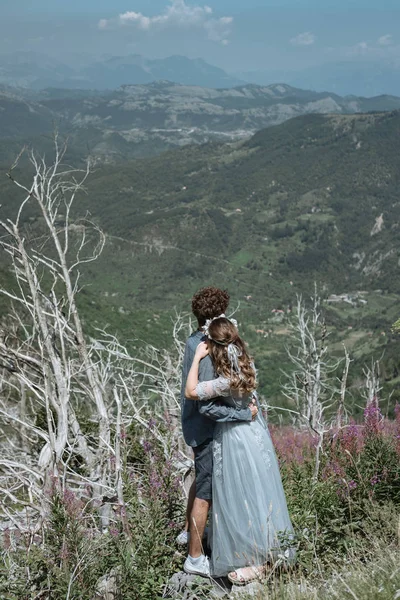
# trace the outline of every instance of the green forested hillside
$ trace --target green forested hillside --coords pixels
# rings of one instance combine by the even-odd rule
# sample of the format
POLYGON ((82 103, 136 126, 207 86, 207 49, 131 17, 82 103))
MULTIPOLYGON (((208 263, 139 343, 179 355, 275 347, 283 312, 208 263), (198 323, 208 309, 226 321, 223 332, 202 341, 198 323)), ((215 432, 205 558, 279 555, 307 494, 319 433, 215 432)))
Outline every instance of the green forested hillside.
MULTIPOLYGON (((90 176, 86 194, 80 197, 76 208, 81 215, 88 213, 107 233, 107 244, 100 260, 87 266, 85 277, 90 284, 81 295, 88 321, 120 330, 126 338, 141 337, 168 344, 169 319, 175 307, 188 310, 192 293, 202 285, 215 284, 230 289, 233 308, 240 302, 239 319, 256 354, 262 373, 262 389, 271 396, 278 395, 285 347, 289 333, 288 324, 298 293, 310 297, 315 282, 326 301, 333 294, 348 294, 341 300, 330 298, 325 307, 333 351, 340 352, 344 341, 355 359, 352 376, 356 382, 365 360, 384 354, 383 378, 396 387, 400 363, 389 329, 398 313, 400 201, 398 197, 400 170, 400 112, 339 116, 308 115, 261 131, 245 143, 192 146, 152 158, 99 168, 90 176)), ((11 212, 11 194, 4 190, 3 210, 11 212)), ((40 228, 40 219, 31 214, 30 228, 40 228)))
MULTIPOLYGON (((330 292, 346 289, 384 288, 392 292, 399 292, 399 282, 393 275, 397 268, 400 204, 397 199, 400 171, 399 146, 400 112, 386 114, 328 117, 316 115, 298 118, 279 126, 261 131, 245 144, 220 146, 210 145, 168 153, 154 159, 132 162, 120 167, 99 169, 91 178, 87 196, 81 200, 81 210, 89 210, 110 235, 117 236, 134 243, 132 266, 137 263, 142 278, 141 256, 146 256, 146 270, 152 263, 162 276, 153 283, 164 298, 172 276, 181 293, 190 288, 190 278, 198 279, 209 273, 240 274, 241 281, 238 285, 243 293, 269 297, 271 288, 287 279, 301 289, 315 278, 325 282, 330 292)), ((134 293, 147 299, 149 292, 143 284, 134 293)))

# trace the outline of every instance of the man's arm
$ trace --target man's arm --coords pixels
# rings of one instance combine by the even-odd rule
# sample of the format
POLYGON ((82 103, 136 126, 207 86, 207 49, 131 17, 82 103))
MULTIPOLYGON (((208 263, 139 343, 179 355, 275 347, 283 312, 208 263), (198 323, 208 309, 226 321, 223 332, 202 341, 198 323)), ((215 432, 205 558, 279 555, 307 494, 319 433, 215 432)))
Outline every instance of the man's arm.
POLYGON ((182 365, 182 369, 181 392, 181 400, 183 403, 184 397, 184 392, 188 373, 193 360, 194 353, 188 340, 186 343, 183 360, 182 365))
MULTIPOLYGON (((207 402, 199 402, 198 405, 199 413, 214 421, 221 422, 248 421, 252 421, 252 414, 250 408, 242 408, 238 409, 227 405, 218 398, 216 398, 207 402)), ((210 357, 208 355, 200 361, 199 370, 199 382, 204 381, 209 381, 215 378, 214 368, 210 357)))
POLYGON ((252 419, 252 414, 250 408, 247 407, 238 409, 227 405, 218 399, 214 401, 204 402, 199 402, 199 413, 214 421, 220 422, 251 421, 252 419))

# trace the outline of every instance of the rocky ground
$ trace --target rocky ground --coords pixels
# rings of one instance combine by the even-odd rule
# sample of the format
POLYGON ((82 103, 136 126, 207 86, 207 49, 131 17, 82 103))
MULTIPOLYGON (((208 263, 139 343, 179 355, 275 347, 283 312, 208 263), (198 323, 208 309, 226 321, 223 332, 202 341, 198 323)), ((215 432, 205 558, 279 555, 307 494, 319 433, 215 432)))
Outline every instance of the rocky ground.
POLYGON ((183 572, 177 572, 169 581, 165 589, 164 598, 172 600, 198 600, 200 596, 212 599, 223 598, 227 599, 256 598, 263 590, 263 585, 257 581, 244 586, 239 586, 233 585, 226 579, 207 580, 197 576, 187 574, 183 572))

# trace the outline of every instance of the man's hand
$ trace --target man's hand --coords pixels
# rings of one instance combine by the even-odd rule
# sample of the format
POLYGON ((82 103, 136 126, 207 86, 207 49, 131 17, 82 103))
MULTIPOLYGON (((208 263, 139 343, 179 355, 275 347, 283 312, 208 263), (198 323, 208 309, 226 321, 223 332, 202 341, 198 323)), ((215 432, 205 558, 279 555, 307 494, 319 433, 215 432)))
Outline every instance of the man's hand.
POLYGON ((249 407, 251 411, 253 421, 256 417, 258 413, 258 408, 256 404, 250 402, 249 407))
POLYGON ((206 342, 200 342, 196 349, 195 355, 197 359, 201 360, 203 358, 209 354, 209 350, 206 342))

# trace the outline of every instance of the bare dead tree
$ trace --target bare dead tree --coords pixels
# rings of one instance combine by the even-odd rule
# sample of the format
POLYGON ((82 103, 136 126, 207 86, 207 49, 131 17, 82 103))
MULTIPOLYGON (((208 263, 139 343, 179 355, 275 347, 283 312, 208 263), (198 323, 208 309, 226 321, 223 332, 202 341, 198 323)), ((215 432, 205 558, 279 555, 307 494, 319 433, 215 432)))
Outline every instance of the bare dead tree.
POLYGON ((336 425, 339 430, 344 423, 344 420, 346 416, 345 396, 346 396, 349 369, 351 361, 347 348, 343 344, 345 356, 344 359, 344 364, 341 381, 340 382, 340 391, 337 410, 336 415, 336 425))
POLYGON ((365 366, 363 370, 364 380, 364 387, 362 393, 366 406, 367 407, 373 403, 379 403, 379 394, 383 387, 380 384, 380 362, 377 360, 371 360, 371 367, 365 366))
MULTIPOLYGON (((177 446, 184 462, 185 454, 176 425, 179 407, 180 363, 183 352, 181 334, 186 324, 178 317, 173 328, 174 358, 151 347, 144 348, 139 357, 132 357, 114 336, 99 331, 99 340, 88 340, 77 306, 82 265, 96 260, 103 249, 106 237, 95 224, 86 219, 73 220, 72 209, 78 194, 84 193, 90 166, 80 171, 63 164, 66 148, 55 138, 55 160, 50 166, 31 151, 29 158, 34 171, 32 183, 28 186, 14 178, 16 162, 9 172, 9 178, 24 196, 14 218, 1 220, 0 250, 8 255, 16 289, 0 289, 13 305, 0 330, 0 367, 2 374, 0 393, 0 429, 7 440, 0 452, 0 492, 9 502, 1 509, 13 526, 21 528, 24 521, 29 531, 39 530, 47 511, 46 490, 55 483, 61 488, 69 486, 101 504, 104 496, 117 496, 119 505, 124 503, 122 478, 121 443, 123 429, 135 420, 145 434, 155 436, 163 446, 166 455, 170 456, 176 449, 166 443, 162 432, 149 424, 149 415, 165 415, 174 420, 175 440, 172 446, 177 446), (28 207, 39 215, 42 225, 39 234, 26 226, 25 213, 28 207), (16 497, 23 510, 16 513, 10 508, 16 497), (91 424, 91 435, 85 435, 85 421, 89 417, 91 424)), ((104 503, 100 512, 102 529, 107 528, 110 516, 110 506, 104 503)))
MULTIPOLYGON (((76 305, 76 297, 79 291, 80 266, 97 259, 104 245, 104 235, 95 225, 84 220, 72 223, 71 212, 76 195, 82 190, 89 173, 89 163, 84 171, 77 171, 63 165, 66 146, 60 146, 56 137, 54 163, 49 166, 32 152, 29 157, 34 170, 33 181, 29 188, 14 178, 15 163, 8 176, 25 196, 14 219, 0 222, 5 235, 0 239, 0 247, 9 255, 17 286, 16 291, 0 290, 15 304, 12 316, 14 323, 12 347, 7 339, 0 342, 1 355, 6 364, 6 368, 29 394, 35 405, 43 410, 47 426, 40 429, 3 409, 0 414, 29 431, 33 431, 44 441, 37 462, 37 473, 44 476, 46 486, 53 479, 57 479, 68 470, 67 454, 78 453, 86 465, 88 476, 94 485, 98 496, 109 486, 108 451, 110 444, 110 424, 105 393, 98 376, 98 370, 87 346, 80 317, 76 305), (76 409, 79 404, 79 396, 83 396, 98 418, 98 443, 96 448, 90 447, 76 415, 76 409), (41 240, 33 239, 24 222, 24 212, 29 204, 45 222, 41 240)), ((9 385, 14 386, 13 380, 9 380, 9 385)))
POLYGON ((92 343, 92 351, 98 356, 98 364, 102 370, 103 378, 107 380, 107 372, 113 370, 113 383, 120 397, 124 398, 125 414, 129 422, 135 422, 146 436, 156 439, 163 449, 165 458, 174 462, 178 471, 183 475, 190 467, 193 459, 189 458, 188 449, 181 434, 180 419, 181 372, 186 339, 192 330, 191 318, 176 313, 173 321, 171 334, 172 348, 160 350, 150 345, 142 347, 139 356, 132 356, 124 345, 120 343, 117 337, 102 330, 97 330, 98 336, 92 343), (167 438, 160 428, 160 423, 164 424, 168 422, 169 435, 167 438), (154 414, 163 416, 159 421, 148 417, 154 414), (135 386, 130 384, 135 380, 135 386))
POLYGON ((297 342, 292 349, 287 348, 287 354, 294 368, 290 374, 285 374, 287 381, 283 387, 283 393, 293 406, 289 410, 296 424, 304 427, 306 425, 317 439, 314 480, 318 478, 321 454, 325 437, 334 425, 341 427, 346 417, 345 398, 350 359, 345 349, 345 363, 341 379, 334 375, 343 359, 335 360, 329 357, 327 341, 328 334, 326 325, 322 316, 320 305, 320 298, 315 290, 311 309, 307 309, 301 297, 297 297, 296 320, 292 325, 293 339, 297 342))

